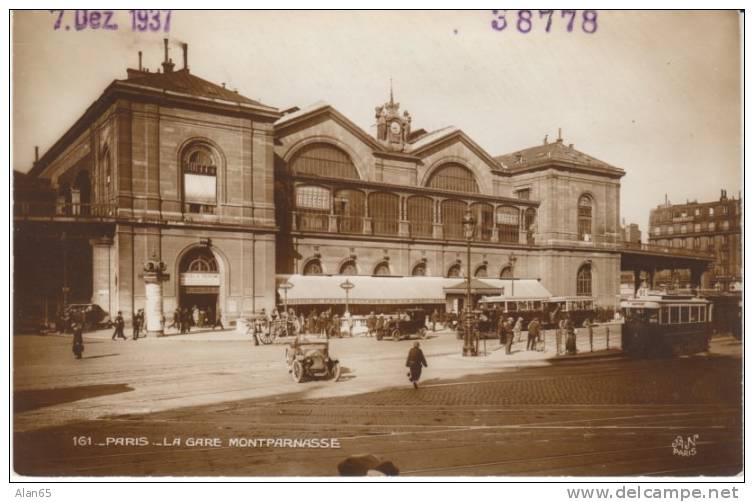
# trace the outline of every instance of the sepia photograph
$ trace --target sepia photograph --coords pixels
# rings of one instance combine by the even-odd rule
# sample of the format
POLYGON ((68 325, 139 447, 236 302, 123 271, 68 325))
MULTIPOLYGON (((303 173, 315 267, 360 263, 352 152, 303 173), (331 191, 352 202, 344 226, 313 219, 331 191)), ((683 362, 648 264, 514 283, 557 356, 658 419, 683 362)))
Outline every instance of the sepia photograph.
POLYGON ((368 479, 554 481, 608 479, 744 481, 743 316, 743 11, 731 10, 500 10, 453 11, 33 10, 10 11, 10 390, 11 480, 193 479, 368 479))

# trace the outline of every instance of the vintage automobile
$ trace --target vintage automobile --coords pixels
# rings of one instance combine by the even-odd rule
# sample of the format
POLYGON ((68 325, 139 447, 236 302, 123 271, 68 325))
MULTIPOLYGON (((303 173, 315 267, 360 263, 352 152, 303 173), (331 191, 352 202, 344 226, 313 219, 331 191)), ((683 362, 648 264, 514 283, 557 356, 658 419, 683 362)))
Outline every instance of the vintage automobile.
POLYGON ((108 313, 103 310, 98 304, 69 304, 64 312, 62 321, 64 329, 60 331, 71 332, 71 323, 76 319, 80 320, 84 331, 101 329, 106 328, 111 328, 113 324, 108 313))
POLYGON ((405 309, 393 315, 389 316, 384 329, 376 333, 376 339, 381 340, 385 337, 389 337, 396 341, 413 336, 417 336, 422 339, 426 337, 427 332, 426 325, 426 312, 422 309, 405 309))
POLYGON ((308 379, 316 378, 329 379, 335 382, 340 378, 341 368, 339 361, 330 357, 329 340, 311 339, 298 334, 286 349, 285 357, 289 372, 295 382, 300 383, 308 379))

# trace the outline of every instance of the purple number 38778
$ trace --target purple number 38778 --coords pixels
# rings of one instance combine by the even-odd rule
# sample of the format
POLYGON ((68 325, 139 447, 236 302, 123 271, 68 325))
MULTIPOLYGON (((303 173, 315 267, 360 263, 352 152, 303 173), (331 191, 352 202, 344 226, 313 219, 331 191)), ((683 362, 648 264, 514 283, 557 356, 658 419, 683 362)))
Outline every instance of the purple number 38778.
MULTIPOLYGON (((537 25, 543 28, 545 32, 549 33, 552 29, 555 10, 520 10, 510 12, 506 10, 491 10, 492 14, 494 18, 491 23, 491 27, 497 31, 502 31, 506 29, 509 24, 515 24, 517 30, 521 33, 529 33, 537 25)), ((580 22, 582 31, 589 34, 597 32, 597 16, 598 14, 596 10, 582 10, 580 22)), ((560 24, 564 24, 567 32, 572 32, 576 23, 578 10, 560 10, 560 17, 556 16, 556 22, 560 21, 560 24)))

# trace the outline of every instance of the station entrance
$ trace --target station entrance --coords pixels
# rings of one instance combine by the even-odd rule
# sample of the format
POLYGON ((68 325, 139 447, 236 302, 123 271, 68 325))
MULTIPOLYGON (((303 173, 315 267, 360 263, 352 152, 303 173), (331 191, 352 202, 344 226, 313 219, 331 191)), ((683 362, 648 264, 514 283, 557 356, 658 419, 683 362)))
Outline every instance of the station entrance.
POLYGON ((220 275, 217 262, 209 247, 199 247, 188 252, 181 261, 180 272, 180 279, 179 306, 180 310, 187 309, 191 314, 199 327, 206 323, 213 324, 218 312, 220 293, 220 275))

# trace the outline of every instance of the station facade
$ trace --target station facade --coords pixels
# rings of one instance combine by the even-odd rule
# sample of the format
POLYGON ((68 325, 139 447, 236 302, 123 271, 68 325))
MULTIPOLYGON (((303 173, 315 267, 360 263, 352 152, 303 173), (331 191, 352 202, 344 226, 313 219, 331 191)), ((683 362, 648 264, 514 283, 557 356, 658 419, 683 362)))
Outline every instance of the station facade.
MULTIPOLYGON (((72 254, 87 262, 62 276, 63 303, 95 303, 111 314, 121 310, 125 318, 146 305, 145 266, 149 263, 165 263, 161 301, 167 318, 176 307, 200 306, 228 322, 274 306, 280 300, 276 284, 293 275, 400 276, 465 277, 469 266, 474 277, 539 279, 554 296, 593 296, 598 305, 615 306, 620 291, 620 181, 624 171, 576 150, 560 137, 508 155, 492 156, 459 129, 450 127, 431 132, 412 128, 412 117, 392 98, 375 109, 376 135, 370 135, 326 102, 283 112, 200 78, 189 71, 185 45, 183 68, 176 70, 167 52, 160 72, 129 68, 127 79, 115 80, 75 123, 35 164, 27 177, 45 181, 52 196, 15 198, 16 253, 33 262, 53 261, 69 268, 72 254), (467 264, 462 218, 469 209, 477 222, 471 245, 471 262, 467 264)), ((35 271, 15 268, 16 280, 34 280, 35 271)), ((62 294, 53 287, 48 301, 59 306, 62 294)))

